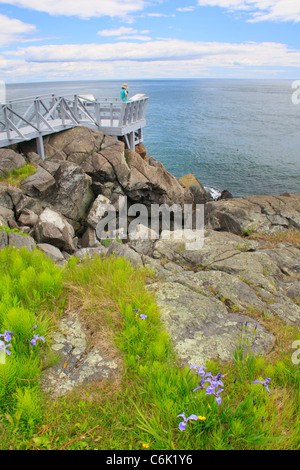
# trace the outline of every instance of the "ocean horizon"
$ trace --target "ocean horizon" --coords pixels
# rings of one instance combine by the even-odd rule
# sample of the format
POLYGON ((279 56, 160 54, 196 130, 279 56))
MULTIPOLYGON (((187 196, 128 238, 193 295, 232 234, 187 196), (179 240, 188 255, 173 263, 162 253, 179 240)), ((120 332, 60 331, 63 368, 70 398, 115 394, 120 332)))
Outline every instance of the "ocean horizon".
POLYGON ((169 172, 178 178, 191 172, 206 188, 211 188, 218 193, 226 189, 235 197, 239 197, 262 194, 300 193, 300 105, 294 104, 292 97, 295 91, 292 87, 294 80, 230 79, 146 79, 142 80, 114 80, 17 83, 6 85, 6 100, 54 93, 58 95, 91 94, 96 98, 111 97, 118 97, 122 83, 126 81, 129 88, 129 96, 142 92, 149 98, 146 116, 147 124, 143 131, 144 144, 149 155, 161 162, 169 172))

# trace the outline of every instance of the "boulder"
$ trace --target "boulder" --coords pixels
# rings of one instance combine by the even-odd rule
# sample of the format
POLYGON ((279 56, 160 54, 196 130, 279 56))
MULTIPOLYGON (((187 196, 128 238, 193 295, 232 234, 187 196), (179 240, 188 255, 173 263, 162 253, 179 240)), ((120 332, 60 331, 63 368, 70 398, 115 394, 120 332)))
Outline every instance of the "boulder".
POLYGON ((172 205, 176 203, 181 205, 193 203, 193 195, 189 188, 183 187, 178 180, 172 175, 162 166, 152 166, 137 153, 132 150, 125 150, 125 157, 128 168, 126 175, 124 171, 123 180, 119 180, 123 188, 126 195, 132 200, 149 206, 151 203, 172 205))
POLYGON ((36 247, 48 256, 56 263, 63 263, 65 260, 64 256, 58 248, 52 245, 45 243, 40 243, 36 245, 36 247))
POLYGON ((22 225, 32 227, 35 225, 38 219, 38 215, 36 214, 32 211, 30 209, 24 208, 21 212, 18 218, 18 222, 22 225))
POLYGON ((19 249, 19 248, 26 247, 29 251, 33 251, 34 247, 35 248, 36 244, 35 240, 30 236, 21 235, 17 233, 12 232, 8 232, 7 237, 8 235, 8 245, 13 246, 19 249))
POLYGON ((32 175, 24 179, 20 184, 20 189, 28 196, 38 198, 47 198, 47 196, 52 194, 55 189, 56 185, 56 181, 50 173, 40 166, 38 166, 36 172, 32 175))
POLYGON ((7 232, 3 231, 0 230, 0 250, 1 250, 7 247, 8 245, 8 236, 7 232))
POLYGON ((203 186, 193 174, 188 174, 184 176, 183 176, 178 180, 183 183, 184 186, 190 189, 193 194, 194 198, 194 203, 197 204, 203 204, 208 201, 213 199, 211 195, 205 190, 203 186))
POLYGON ((9 209, 13 209, 14 207, 14 205, 10 196, 10 192, 8 186, 5 184, 0 182, 0 206, 2 206, 9 209))
POLYGON ((107 256, 123 257, 127 259, 132 265, 138 267, 143 265, 142 259, 141 255, 127 245, 125 244, 120 243, 116 240, 112 240, 108 248, 107 252, 107 256))
POLYGON ((251 338, 257 322, 248 316, 233 312, 228 312, 226 306, 219 300, 196 292, 187 287, 177 283, 166 282, 153 285, 156 301, 161 313, 161 318, 174 343, 175 348, 181 359, 189 366, 193 364, 200 365, 211 359, 225 361, 231 361, 235 350, 238 343, 242 328, 247 323, 248 338, 252 343, 252 351, 257 354, 258 352, 267 353, 271 351, 275 342, 274 336, 260 325, 256 330, 256 334, 251 338))
POLYGON ((112 345, 108 348, 104 341, 99 339, 96 343, 91 346, 91 340, 90 335, 82 323, 79 315, 75 312, 71 312, 62 318, 58 326, 59 331, 54 334, 51 346, 52 353, 58 358, 54 365, 44 371, 42 379, 42 387, 51 397, 56 398, 69 394, 76 386, 95 381, 116 380, 122 367, 122 362, 112 345))
POLYGON ((38 243, 47 243, 67 252, 70 253, 74 252, 76 249, 74 242, 74 235, 75 235, 73 227, 64 219, 62 215, 55 211, 47 207, 40 215, 34 229, 35 237, 38 243))
POLYGON ((2 206, 0 206, 0 225, 2 225, 8 227, 13 228, 17 226, 14 215, 14 213, 12 210, 2 206))
POLYGON ((109 199, 102 195, 99 195, 93 202, 86 219, 88 224, 93 228, 96 229, 97 225, 104 216, 106 212, 109 208, 111 206, 110 201, 109 199))
POLYGON ((82 237, 80 243, 81 248, 97 247, 101 246, 101 244, 99 240, 97 239, 96 234, 96 230, 91 227, 87 227, 87 228, 82 237))
POLYGON ((91 189, 91 178, 77 165, 71 162, 66 161, 62 161, 55 173, 56 190, 44 199, 52 205, 54 209, 61 213, 65 217, 72 220, 79 221, 83 218, 94 197, 94 195, 91 189))
POLYGON ((231 232, 237 234, 249 233, 253 231, 264 233, 270 233, 290 228, 295 228, 300 229, 300 195, 294 194, 289 195, 273 196, 254 196, 224 200, 210 202, 206 204, 206 222, 209 227, 215 230, 231 232))
POLYGON ((26 161, 24 157, 20 154, 11 149, 4 148, 0 148, 0 176, 4 176, 6 172, 10 172, 14 170, 14 169, 18 169, 22 167, 26 164, 26 161))
POLYGON ((44 138, 44 143, 46 158, 55 160, 64 160, 74 153, 83 154, 91 154, 96 151, 101 147, 101 143, 103 139, 103 133, 99 131, 95 131, 88 128, 79 126, 71 129, 50 135, 44 138))
POLYGON ((80 259, 88 258, 92 258, 95 256, 106 256, 108 248, 101 245, 97 247, 92 247, 82 248, 78 250, 76 250, 73 254, 73 256, 80 259))

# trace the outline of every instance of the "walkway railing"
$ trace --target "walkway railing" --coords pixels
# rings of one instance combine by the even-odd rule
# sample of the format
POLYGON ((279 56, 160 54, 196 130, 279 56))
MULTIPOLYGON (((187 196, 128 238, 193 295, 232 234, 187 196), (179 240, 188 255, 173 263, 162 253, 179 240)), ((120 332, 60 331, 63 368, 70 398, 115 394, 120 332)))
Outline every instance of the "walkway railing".
POLYGON ((134 149, 135 145, 142 141, 142 129, 146 124, 145 114, 148 98, 144 97, 132 101, 124 102, 116 98, 105 98, 98 100, 93 100, 76 94, 70 98, 62 96, 57 96, 52 94, 8 101, 0 107, 0 147, 5 147, 17 143, 29 140, 36 139, 38 153, 44 158, 43 136, 54 133, 77 126, 83 126, 100 130, 105 134, 124 138, 127 147, 134 149))

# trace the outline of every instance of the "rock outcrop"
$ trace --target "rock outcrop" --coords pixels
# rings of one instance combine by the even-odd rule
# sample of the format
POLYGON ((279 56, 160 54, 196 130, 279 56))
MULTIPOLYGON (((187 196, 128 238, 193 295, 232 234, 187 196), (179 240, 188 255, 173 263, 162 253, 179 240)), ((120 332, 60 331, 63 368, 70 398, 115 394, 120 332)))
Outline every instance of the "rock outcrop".
POLYGON ((286 193, 278 196, 254 196, 209 202, 206 206, 206 218, 207 222, 212 229, 222 231, 227 231, 238 234, 252 233, 252 231, 264 233, 269 233, 291 228, 300 229, 300 195, 286 193))
MULTIPOLYGON (((175 347, 184 362, 202 364, 208 359, 230 360, 237 344, 241 330, 246 324, 254 353, 268 354, 274 346, 275 338, 262 319, 273 319, 295 328, 300 328, 300 194, 289 194, 235 198, 226 190, 217 202, 211 198, 202 185, 192 174, 178 179, 169 173, 160 162, 149 156, 143 144, 136 146, 136 151, 126 150, 123 142, 101 133, 81 127, 45 137, 46 160, 42 161, 36 153, 33 143, 22 143, 22 155, 11 149, 2 149, 0 153, 0 175, 29 161, 36 165, 36 173, 22 181, 18 189, 0 182, 0 225, 6 228, 0 232, 0 250, 9 245, 42 250, 60 266, 72 255, 79 258, 110 255, 126 257, 134 266, 148 267, 155 274, 149 280, 148 289, 152 291, 161 312, 161 317, 174 341, 175 347), (203 241, 200 245, 192 245, 188 237, 180 236, 180 231, 155 230, 146 223, 152 204, 182 207, 205 203, 203 241), (129 224, 126 238, 103 242, 97 231, 98 223, 104 219, 110 207, 117 213, 127 206, 127 211, 135 202, 146 206, 147 217, 135 226, 129 224), (270 246, 263 237, 252 238, 252 232, 268 237, 275 233, 287 233, 291 230, 296 231, 293 243, 283 238, 270 246), (12 229, 20 229, 26 236, 16 233, 12 229)), ((88 349, 80 327, 80 315, 62 319, 63 332, 55 337, 54 348, 62 353, 61 361, 68 362, 69 367, 62 371, 61 364, 49 372, 50 387, 58 380, 55 393, 64 394, 78 383, 93 377, 110 377, 118 367, 113 360, 103 358, 101 351, 88 349)), ((112 239, 121 236, 121 228, 117 226, 108 234, 112 239)))

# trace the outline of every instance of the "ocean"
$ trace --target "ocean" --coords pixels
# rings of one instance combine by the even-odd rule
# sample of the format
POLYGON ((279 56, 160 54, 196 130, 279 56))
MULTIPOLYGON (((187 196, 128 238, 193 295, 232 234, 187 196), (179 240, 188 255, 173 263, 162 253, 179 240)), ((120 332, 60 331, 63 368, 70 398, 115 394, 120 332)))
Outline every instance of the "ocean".
MULTIPOLYGON (((235 197, 268 194, 278 195, 284 192, 300 194, 300 105, 293 104, 292 80, 255 80, 187 79, 185 80, 145 80, 127 81, 130 96, 144 92, 149 98, 146 116, 147 124, 143 132, 145 146, 149 155, 162 162, 168 171, 178 178, 192 172, 202 184, 217 194, 226 189, 235 197)), ((20 84, 7 84, 6 89, 7 99, 41 95, 51 93, 60 95, 85 94, 93 94, 95 98, 110 97, 118 97, 122 81, 78 81, 20 84)))

